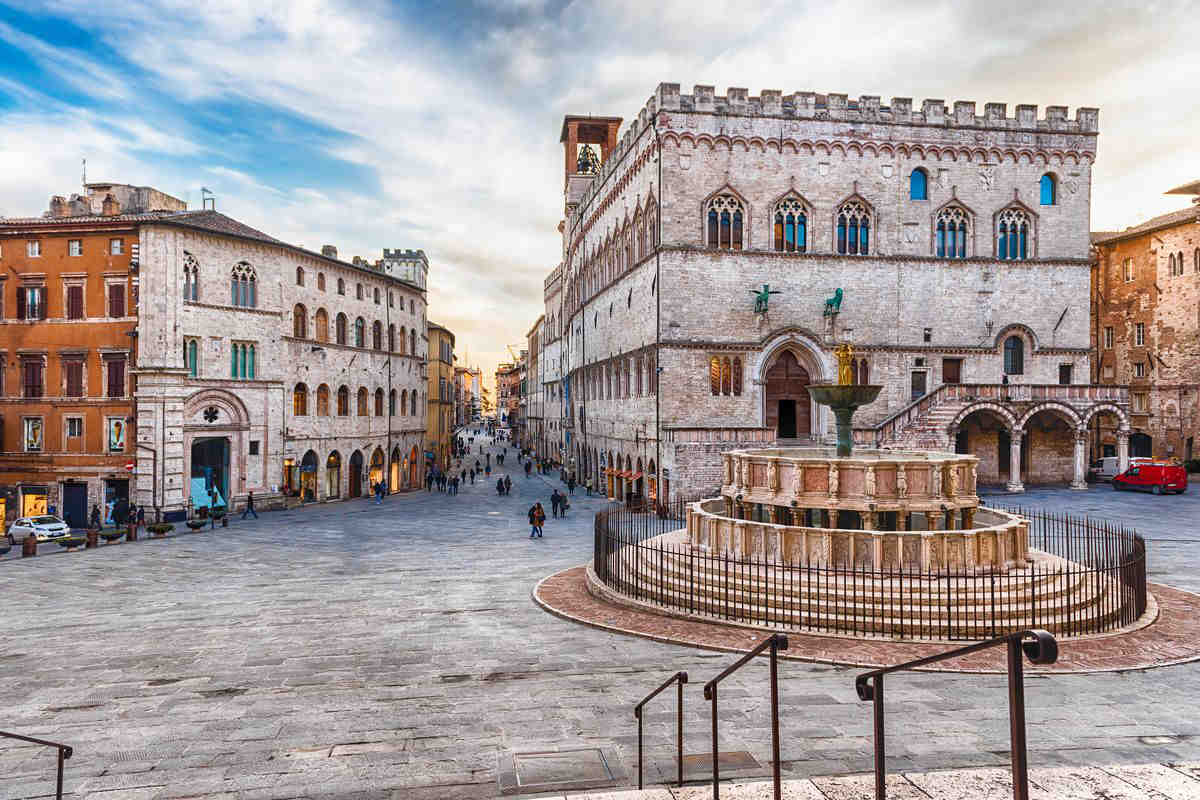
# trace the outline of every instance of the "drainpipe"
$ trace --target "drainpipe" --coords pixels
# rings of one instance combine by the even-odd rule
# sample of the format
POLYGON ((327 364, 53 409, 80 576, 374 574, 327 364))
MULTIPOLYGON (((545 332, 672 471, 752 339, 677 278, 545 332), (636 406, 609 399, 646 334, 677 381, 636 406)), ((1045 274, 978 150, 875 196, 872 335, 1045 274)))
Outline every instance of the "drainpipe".
POLYGON ((660 402, 661 390, 659 378, 662 372, 661 359, 661 300, 663 289, 661 278, 661 265, 660 261, 662 221, 665 204, 662 176, 662 167, 663 155, 660 136, 657 127, 655 114, 651 121, 656 141, 659 200, 657 204, 655 246, 656 328, 655 351, 655 373, 654 377, 655 401, 656 503, 661 505, 663 501, 663 480, 664 470, 661 454, 661 409, 660 402))

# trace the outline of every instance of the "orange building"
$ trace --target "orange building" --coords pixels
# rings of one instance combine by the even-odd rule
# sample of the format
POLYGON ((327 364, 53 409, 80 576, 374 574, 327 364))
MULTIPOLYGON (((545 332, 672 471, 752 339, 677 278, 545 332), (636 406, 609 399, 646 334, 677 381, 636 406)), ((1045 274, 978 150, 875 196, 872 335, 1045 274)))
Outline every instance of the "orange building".
POLYGON ((146 187, 89 183, 86 196, 52 197, 49 213, 41 217, 0 219, 0 494, 5 525, 18 516, 44 512, 57 513, 74 526, 85 527, 93 504, 107 517, 116 501, 129 498, 129 465, 137 456, 132 431, 134 386, 130 368, 135 356, 138 296, 137 255, 139 223, 187 208, 181 201, 146 187))

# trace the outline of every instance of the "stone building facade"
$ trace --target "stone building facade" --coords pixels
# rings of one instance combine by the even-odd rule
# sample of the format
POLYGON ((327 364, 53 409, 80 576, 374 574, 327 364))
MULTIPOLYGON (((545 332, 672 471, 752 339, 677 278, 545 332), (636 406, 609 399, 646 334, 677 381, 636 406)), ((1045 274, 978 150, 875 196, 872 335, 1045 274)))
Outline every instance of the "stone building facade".
POLYGON ((128 465, 138 454, 129 426, 134 419, 132 366, 135 356, 139 291, 138 266, 139 225, 187 207, 181 201, 153 189, 116 184, 88 184, 83 195, 53 196, 47 213, 41 217, 0 219, 0 482, 0 527, 20 516, 54 512, 76 527, 86 527, 92 506, 103 509, 106 521, 115 502, 130 499, 128 465))
POLYGON ((429 321, 427 326, 429 359, 427 396, 428 400, 427 427, 425 434, 426 458, 436 463, 439 470, 449 471, 452 455, 452 437, 455 426, 454 392, 455 360, 455 338, 453 333, 443 326, 429 321))
MULTIPOLYGON (((1200 434, 1200 180, 1174 189, 1171 193, 1196 195, 1193 205, 1119 232, 1093 233, 1094 380, 1099 383, 1117 383, 1130 385, 1130 452, 1137 456, 1190 460, 1200 456, 1196 443, 1200 434)), ((1108 420, 1098 420, 1091 430, 1093 449, 1101 455, 1116 455, 1120 431, 1108 420)))
POLYGON ((175 214, 140 225, 142 303, 138 327, 136 412, 138 457, 135 478, 135 500, 173 519, 212 503, 240 506, 251 491, 262 505, 357 497, 383 481, 394 491, 421 485, 425 471, 421 448, 425 424, 425 275, 429 267, 423 253, 410 251, 421 279, 357 259, 352 264, 337 258, 336 249, 328 246, 319 253, 293 246, 212 210, 175 214))
POLYGON ((541 347, 545 314, 539 317, 526 335, 525 384, 525 408, 527 439, 525 444, 533 450, 536 455, 543 457, 546 450, 546 428, 544 416, 544 400, 543 387, 540 379, 541 365, 541 347))
POLYGON ((570 463, 570 433, 562 429, 565 385, 563 378, 562 326, 560 301, 562 265, 554 269, 544 282, 544 300, 546 311, 541 329, 541 351, 535 380, 540 385, 544 432, 539 443, 539 456, 572 471, 576 470, 576 465, 570 463))
POLYGON ((499 426, 516 430, 521 424, 520 366, 515 362, 506 362, 498 365, 495 375, 495 381, 497 394, 496 407, 496 421, 499 426))
POLYGON ((1026 481, 1083 484, 1088 426, 1095 413, 1111 413, 1119 430, 1128 427, 1123 389, 1090 385, 1089 264, 1090 182, 1098 132, 1098 111, 1082 107, 1071 120, 1065 107, 1018 106, 1011 117, 1003 104, 987 103, 979 116, 974 102, 892 100, 842 95, 730 89, 723 98, 707 85, 682 95, 677 84, 662 84, 620 137, 620 117, 566 117, 562 127, 565 154, 562 289, 555 313, 561 314, 571 401, 563 410, 564 440, 571 434, 570 456, 613 497, 659 497, 712 489, 719 482, 720 452, 749 443, 824 440, 832 434, 831 414, 810 399, 807 384, 835 380, 832 348, 845 341, 856 347, 855 380, 883 384, 878 402, 858 412, 856 436, 863 445, 956 449, 980 456, 980 480, 1020 490, 1026 481), (765 311, 755 301, 765 284, 772 291, 765 311))

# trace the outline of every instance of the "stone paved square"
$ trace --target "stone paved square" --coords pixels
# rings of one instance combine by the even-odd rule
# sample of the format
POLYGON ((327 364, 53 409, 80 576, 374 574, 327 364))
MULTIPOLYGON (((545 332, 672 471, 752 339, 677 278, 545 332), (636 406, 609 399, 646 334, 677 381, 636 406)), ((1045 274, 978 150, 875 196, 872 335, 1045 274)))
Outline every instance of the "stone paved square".
MULTIPOLYGON (((424 492, 392 497, 379 506, 366 499, 273 513, 205 533, 0 562, 7 612, 2 629, 4 729, 67 743, 77 748, 65 771, 71 798, 196 798, 473 798, 498 796, 498 754, 612 747, 628 770, 636 771, 635 703, 670 673, 683 668, 693 676, 685 695, 685 753, 709 750, 709 715, 699 687, 732 660, 731 656, 625 637, 570 623, 540 610, 529 597, 538 579, 591 558, 591 514, 607 503, 577 490, 567 519, 547 521, 545 539, 530 541, 524 513, 535 498, 548 505, 551 479, 512 473, 513 496, 497 497, 493 482, 466 486, 458 497, 424 492)), ((1151 671, 1027 678, 1030 761, 1036 767, 1187 761, 1200 759, 1200 724, 1195 713, 1200 664, 1151 671)), ((887 692, 889 768, 892 772, 1007 765, 1006 685, 1003 676, 909 674, 892 679, 887 692)), ((788 662, 781 667, 783 769, 787 778, 869 771, 871 767, 871 710, 854 696, 853 669, 788 662)), ((990 502, 1102 515, 1139 528, 1150 542, 1151 580, 1200 591, 1196 492, 1170 497, 1116 493, 1100 485, 1087 492, 1044 490, 988 497, 990 502)), ((768 769, 770 737, 765 663, 747 668, 722 686, 720 750, 747 750, 768 769)), ((0 743, 0 796, 16 799, 52 795, 53 760, 48 750, 0 743)), ((647 783, 660 783, 673 777, 674 700, 664 696, 646 709, 647 783)))

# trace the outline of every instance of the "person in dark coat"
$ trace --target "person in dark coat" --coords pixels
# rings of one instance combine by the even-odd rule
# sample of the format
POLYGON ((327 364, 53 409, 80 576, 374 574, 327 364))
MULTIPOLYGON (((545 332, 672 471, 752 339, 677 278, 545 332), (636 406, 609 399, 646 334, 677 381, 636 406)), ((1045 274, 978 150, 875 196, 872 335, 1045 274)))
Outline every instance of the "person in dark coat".
POLYGON ((254 504, 254 496, 252 490, 248 494, 244 510, 241 519, 244 520, 248 514, 252 514, 256 520, 258 517, 254 504))
POLYGON ((497 489, 498 495, 503 496, 504 494, 504 483, 503 479, 498 479, 496 487, 497 489))
POLYGON ((510 494, 512 485, 511 478, 506 475, 504 479, 505 487, 506 494, 510 494))
POLYGON ((531 526, 530 538, 534 538, 541 535, 537 519, 538 506, 535 502, 535 505, 531 506, 527 514, 528 520, 531 526))
POLYGON ((94 504, 90 515, 90 522, 89 527, 96 530, 101 529, 101 517, 99 508, 97 504, 94 504))
POLYGON ((561 498, 556 488, 552 491, 551 500, 553 517, 557 518, 559 515, 559 510, 561 498))

